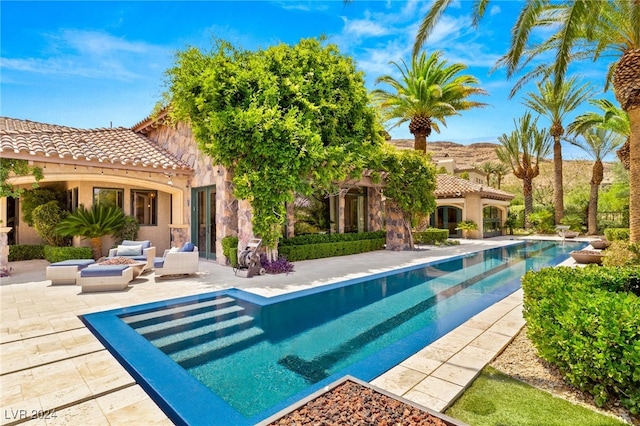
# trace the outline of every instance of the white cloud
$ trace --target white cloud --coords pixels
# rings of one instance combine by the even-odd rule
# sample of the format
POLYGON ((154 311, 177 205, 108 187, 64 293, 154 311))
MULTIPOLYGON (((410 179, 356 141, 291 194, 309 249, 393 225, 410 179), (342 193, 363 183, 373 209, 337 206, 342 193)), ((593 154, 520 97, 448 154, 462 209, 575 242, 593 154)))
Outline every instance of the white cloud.
POLYGON ((145 74, 142 70, 146 67, 157 67, 159 58, 166 58, 168 63, 171 58, 171 51, 163 47, 141 42, 134 42, 114 36, 106 32, 71 30, 67 29, 54 34, 45 35, 49 44, 44 57, 13 58, 3 57, 0 66, 4 72, 11 71, 15 72, 80 77, 98 79, 111 79, 123 81, 129 81, 142 78, 145 74))
POLYGON ((497 5, 493 5, 490 10, 489 12, 490 16, 494 16, 500 13, 501 13, 501 8, 497 5))
POLYGON ((377 37, 389 34, 390 28, 382 25, 369 19, 352 20, 348 20, 343 16, 344 26, 343 33, 359 37, 377 37))

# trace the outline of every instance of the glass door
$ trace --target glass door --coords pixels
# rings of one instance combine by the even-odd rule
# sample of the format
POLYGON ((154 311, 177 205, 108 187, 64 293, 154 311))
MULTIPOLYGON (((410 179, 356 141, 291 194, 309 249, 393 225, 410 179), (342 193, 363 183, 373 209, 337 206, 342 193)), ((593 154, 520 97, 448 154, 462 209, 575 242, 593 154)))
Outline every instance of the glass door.
POLYGON ((213 186, 201 187, 192 189, 192 210, 191 214, 192 220, 192 240, 198 247, 200 258, 212 259, 216 258, 215 250, 216 236, 216 225, 215 192, 216 188, 214 184, 213 186))

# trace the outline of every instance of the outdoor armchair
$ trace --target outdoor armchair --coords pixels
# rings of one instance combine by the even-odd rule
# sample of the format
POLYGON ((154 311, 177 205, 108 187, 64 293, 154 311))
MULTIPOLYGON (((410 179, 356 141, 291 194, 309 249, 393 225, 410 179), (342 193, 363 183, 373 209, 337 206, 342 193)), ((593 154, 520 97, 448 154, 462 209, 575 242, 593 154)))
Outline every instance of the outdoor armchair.
POLYGON ((156 257, 153 264, 155 269, 156 277, 175 275, 186 275, 198 272, 199 264, 199 258, 198 247, 189 242, 180 248, 173 248, 169 250, 165 250, 163 257, 156 257))
POLYGON ((118 256, 131 258, 140 261, 144 261, 147 263, 144 270, 148 270, 153 268, 154 262, 156 255, 156 247, 151 245, 149 240, 136 241, 128 240, 124 240, 115 248, 110 249, 108 257, 116 257, 118 256))

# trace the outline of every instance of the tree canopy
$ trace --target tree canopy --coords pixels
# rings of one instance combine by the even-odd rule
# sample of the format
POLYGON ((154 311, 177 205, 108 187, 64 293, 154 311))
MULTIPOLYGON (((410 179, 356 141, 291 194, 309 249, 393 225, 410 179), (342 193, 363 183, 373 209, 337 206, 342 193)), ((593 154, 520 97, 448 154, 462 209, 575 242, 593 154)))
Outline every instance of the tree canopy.
POLYGON ((314 39, 304 39, 294 46, 280 44, 264 50, 251 51, 239 50, 224 41, 217 41, 209 53, 193 48, 178 52, 174 67, 167 71, 168 83, 167 101, 171 106, 171 114, 174 119, 189 121, 200 149, 232 172, 236 196, 251 202, 254 214, 253 225, 255 234, 260 236, 267 247, 275 247, 286 214, 285 202, 292 202, 294 192, 309 194, 312 188, 326 188, 350 176, 359 176, 384 140, 366 89, 362 73, 357 70, 352 59, 339 53, 336 46, 314 39))

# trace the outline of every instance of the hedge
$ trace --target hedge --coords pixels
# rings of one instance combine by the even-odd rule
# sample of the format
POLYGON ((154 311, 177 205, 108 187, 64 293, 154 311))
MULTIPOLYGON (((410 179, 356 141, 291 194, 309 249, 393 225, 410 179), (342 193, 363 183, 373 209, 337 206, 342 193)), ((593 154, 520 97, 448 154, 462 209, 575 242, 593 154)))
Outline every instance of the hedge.
POLYGON ((629 241, 630 237, 630 228, 607 228, 604 232, 607 240, 612 241, 629 241))
POLYGON ((355 241, 385 238, 385 231, 374 231, 376 232, 352 233, 345 233, 341 234, 337 233, 319 234, 309 234, 296 236, 286 239, 279 240, 279 247, 295 245, 301 245, 325 243, 338 242, 355 241))
POLYGON ((445 229, 429 228, 424 231, 414 232, 413 235, 414 243, 419 244, 427 244, 432 245, 437 244, 441 244, 446 242, 449 236, 449 230, 445 229))
POLYGON ((354 254, 383 249, 386 240, 385 238, 378 238, 374 239, 369 239, 350 241, 343 241, 302 245, 281 245, 278 249, 279 255, 291 262, 314 259, 354 254))
POLYGON ((44 255, 45 259, 51 263, 53 263, 71 259, 93 259, 93 253, 91 247, 64 247, 44 246, 44 255))
POLYGON ((44 245, 11 245, 9 249, 9 254, 8 261, 20 261, 36 259, 45 259, 44 245))
POLYGON ((595 265, 583 268, 546 268, 539 271, 526 273, 522 282, 524 293, 524 314, 528 327, 528 335, 538 350, 541 357, 554 364, 573 385, 593 395, 596 403, 602 406, 615 396, 634 414, 640 413, 640 314, 640 298, 638 294, 640 286, 640 269, 636 267, 599 267, 595 265))

